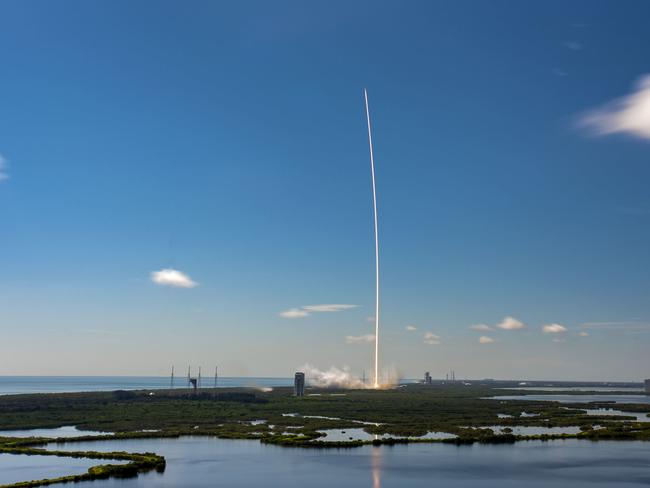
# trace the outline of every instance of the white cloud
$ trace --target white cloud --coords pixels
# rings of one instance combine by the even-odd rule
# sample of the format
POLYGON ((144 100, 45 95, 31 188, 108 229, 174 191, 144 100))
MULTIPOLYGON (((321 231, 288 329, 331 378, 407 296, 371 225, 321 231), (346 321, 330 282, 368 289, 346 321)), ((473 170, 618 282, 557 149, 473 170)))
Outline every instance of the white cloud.
POLYGON ((589 336, 589 333, 584 331, 582 331, 577 334, 581 337, 585 337, 589 336))
POLYGON ((440 344, 440 337, 430 332, 425 332, 423 337, 424 343, 432 345, 436 345, 440 344))
POLYGON ((552 323, 554 324, 549 324, 545 325, 542 327, 543 333, 548 334, 552 334, 563 333, 567 332, 567 328, 559 324, 558 324, 552 323))
POLYGON ((9 178, 9 176, 7 172, 7 168, 8 166, 7 161, 1 154, 0 157, 0 182, 9 178))
POLYGON ((310 315, 307 311, 300 309, 296 308, 292 308, 285 311, 279 312, 279 316, 286 318, 302 318, 310 315))
POLYGON ((518 320, 510 316, 506 316, 496 327, 504 330, 516 330, 525 328, 525 324, 518 320))
POLYGON ((357 305, 343 304, 320 304, 318 305, 308 305, 297 308, 293 308, 279 313, 280 316, 286 318, 301 318, 306 317, 314 313, 327 313, 338 312, 357 307, 357 305))
POLYGON ((469 328, 473 330, 480 331, 490 331, 494 330, 493 328, 488 325, 484 324, 474 324, 476 325, 471 325, 469 328))
POLYGON ((345 339, 347 344, 360 344, 374 342, 375 338, 375 334, 365 334, 367 335, 355 336, 346 336, 345 339))
POLYGON ((325 313, 334 312, 338 312, 349 309, 357 307, 357 305, 343 304, 320 304, 318 305, 309 305, 301 307, 305 310, 309 312, 327 312, 325 313))
POLYGON ((482 344, 490 344, 495 342, 496 341, 492 338, 487 336, 481 336, 478 340, 479 343, 482 344))
POLYGON ((417 331, 417 327, 412 325, 407 325, 405 328, 406 331, 412 332, 417 331))
POLYGON ((583 45, 580 42, 576 41, 566 41, 562 44, 569 49, 575 51, 579 51, 583 49, 583 45))
POLYGON ((167 286, 181 288, 193 288, 199 285, 183 272, 169 268, 157 271, 151 273, 151 280, 155 283, 162 286, 167 286))
POLYGON ((608 103, 600 108, 587 113, 581 117, 579 124, 593 131, 597 135, 604 135, 616 133, 623 133, 644 139, 650 139, 650 75, 644 75, 637 84, 636 91, 628 95, 608 103))
POLYGON ((375 317, 373 316, 368 316, 367 318, 366 316, 366 321, 369 322, 374 323, 375 321, 375 317))
POLYGON ((555 338, 554 337, 553 342, 558 343, 562 343, 566 342, 565 339, 561 338, 555 338))

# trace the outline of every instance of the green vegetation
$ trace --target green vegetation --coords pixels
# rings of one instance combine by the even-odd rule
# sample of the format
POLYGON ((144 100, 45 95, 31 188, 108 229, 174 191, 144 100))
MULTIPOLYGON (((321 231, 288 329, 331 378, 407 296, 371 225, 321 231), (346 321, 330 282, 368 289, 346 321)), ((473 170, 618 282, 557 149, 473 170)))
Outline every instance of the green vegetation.
MULTIPOLYGON (((312 394, 302 398, 292 397, 289 387, 267 392, 240 389, 204 390, 197 396, 186 390, 19 395, 0 397, 0 429, 53 428, 73 424, 80 429, 113 432, 111 436, 84 436, 56 441, 68 443, 100 439, 113 439, 176 437, 183 435, 209 435, 232 439, 258 439, 262 442, 289 447, 325 448, 421 442, 466 443, 503 443, 535 439, 542 440, 576 438, 595 440, 650 440, 650 423, 623 422, 637 417, 589 416, 581 410, 586 405, 526 400, 510 401, 485 398, 501 394, 540 394, 544 392, 518 392, 499 390, 490 385, 451 384, 433 386, 415 385, 389 390, 307 390, 312 394), (371 441, 324 442, 321 429, 363 428, 369 433, 383 436, 371 441), (543 434, 531 436, 517 436, 507 427, 500 435, 488 427, 495 425, 505 426, 556 427, 579 426, 579 434, 543 434), (449 439, 417 439, 431 430, 456 435, 449 439)), ((67 456, 129 461, 125 464, 95 466, 84 474, 49 480, 20 483, 12 486, 39 486, 56 482, 88 480, 113 476, 135 476, 139 471, 165 468, 164 458, 151 453, 111 453, 51 451, 36 447, 53 439, 21 439, 0 437, 0 453, 67 456)), ((650 412, 650 404, 617 404, 615 408, 630 412, 650 412)), ((610 402, 588 404, 589 408, 612 407, 610 402)))

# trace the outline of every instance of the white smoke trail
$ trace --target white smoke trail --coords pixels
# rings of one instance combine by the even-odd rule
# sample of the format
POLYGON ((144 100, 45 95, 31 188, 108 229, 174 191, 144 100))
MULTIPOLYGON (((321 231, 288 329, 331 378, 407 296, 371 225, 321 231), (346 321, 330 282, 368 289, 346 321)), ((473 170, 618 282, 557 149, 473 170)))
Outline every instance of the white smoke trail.
POLYGON ((371 124, 369 110, 367 90, 364 89, 365 106, 367 118, 368 136, 370 154, 372 185, 373 204, 374 214, 375 259, 376 286, 375 319, 375 340, 374 363, 374 387, 379 388, 381 382, 379 376, 379 318, 380 308, 379 301, 380 297, 379 276, 379 249, 378 226, 377 200, 375 176, 374 154, 372 140, 371 124))

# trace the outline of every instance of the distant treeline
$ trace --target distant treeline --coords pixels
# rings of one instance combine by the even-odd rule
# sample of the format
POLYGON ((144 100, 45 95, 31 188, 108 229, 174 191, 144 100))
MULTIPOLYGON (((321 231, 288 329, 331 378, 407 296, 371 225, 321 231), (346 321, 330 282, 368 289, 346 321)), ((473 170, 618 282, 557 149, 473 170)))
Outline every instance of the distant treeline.
POLYGON ((258 398, 255 393, 244 391, 225 391, 221 392, 216 390, 206 391, 199 390, 195 392, 190 390, 157 390, 154 392, 143 393, 142 391, 118 390, 111 393, 116 401, 139 401, 154 397, 158 399, 177 399, 228 402, 249 403, 265 403, 269 400, 262 398, 258 398))

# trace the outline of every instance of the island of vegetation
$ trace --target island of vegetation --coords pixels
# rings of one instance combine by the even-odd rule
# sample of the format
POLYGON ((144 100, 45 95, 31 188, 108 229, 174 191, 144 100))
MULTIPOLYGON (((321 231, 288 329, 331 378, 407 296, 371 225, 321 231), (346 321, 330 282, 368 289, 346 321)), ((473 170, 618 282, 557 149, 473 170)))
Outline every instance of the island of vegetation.
POLYGON ((114 476, 137 476, 138 472, 165 469, 165 459, 153 453, 66 451, 53 450, 43 446, 52 442, 69 443, 93 440, 176 437, 189 435, 213 436, 229 439, 256 439, 264 443, 300 448, 352 448, 369 444, 373 445, 422 442, 467 443, 496 443, 574 438, 592 440, 650 440, 650 404, 618 403, 614 407, 630 416, 610 415, 606 409, 613 407, 611 402, 580 403, 577 391, 575 404, 525 399, 525 394, 543 394, 548 392, 503 390, 504 385, 454 383, 438 385, 410 385, 384 390, 351 390, 309 389, 305 397, 295 398, 289 388, 277 388, 271 391, 239 388, 225 389, 203 389, 196 393, 184 389, 17 395, 0 397, 0 453, 81 457, 105 460, 120 460, 122 464, 104 464, 90 468, 87 473, 54 479, 27 481, 9 485, 13 488, 42 486, 60 482, 92 480, 114 476), (72 425, 81 430, 103 431, 108 435, 65 438, 26 438, 2 437, 2 430, 53 428, 72 425), (327 440, 326 432, 336 429, 342 434, 348 429, 360 429, 367 434, 366 439, 327 440), (517 434, 522 427, 536 427, 533 435, 517 434), (502 400, 499 395, 523 395, 519 400, 502 400), (432 431, 440 435, 428 436, 432 431))

